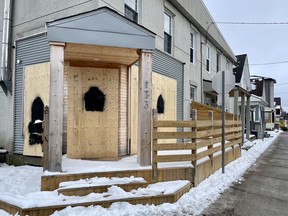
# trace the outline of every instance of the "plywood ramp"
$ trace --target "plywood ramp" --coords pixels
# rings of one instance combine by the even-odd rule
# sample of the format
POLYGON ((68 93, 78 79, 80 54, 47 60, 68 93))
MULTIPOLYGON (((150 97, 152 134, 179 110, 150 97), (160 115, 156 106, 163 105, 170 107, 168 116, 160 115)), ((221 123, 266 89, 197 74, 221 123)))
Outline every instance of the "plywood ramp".
POLYGON ((65 66, 65 72, 68 76, 68 103, 67 126, 67 158, 103 158, 118 157, 118 152, 119 104, 119 74, 118 69, 88 68, 82 68, 65 66), (84 103, 84 94, 93 86, 97 87, 105 94, 106 98, 103 112, 95 111, 86 111, 84 103))
POLYGON ((43 156, 42 145, 40 144, 29 145, 29 137, 28 126, 31 119, 31 110, 32 104, 36 97, 40 97, 44 104, 44 106, 49 104, 49 97, 50 75, 50 63, 44 63, 40 64, 26 66, 24 68, 24 99, 23 103, 24 107, 23 114, 23 124, 24 144, 24 148, 23 155, 34 156, 43 156))

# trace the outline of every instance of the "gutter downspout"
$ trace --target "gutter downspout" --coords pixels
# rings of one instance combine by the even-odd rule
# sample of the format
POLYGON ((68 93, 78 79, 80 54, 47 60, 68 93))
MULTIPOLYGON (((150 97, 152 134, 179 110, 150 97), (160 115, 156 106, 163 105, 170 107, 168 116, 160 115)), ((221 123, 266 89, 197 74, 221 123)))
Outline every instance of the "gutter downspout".
POLYGON ((7 96, 7 91, 12 92, 11 74, 11 70, 9 67, 10 53, 10 49, 9 44, 10 46, 11 32, 11 19, 12 5, 12 1, 10 0, 4 0, 4 5, 3 26, 2 46, 1 55, 1 63, 0 80, 0 84, 4 91, 7 96))

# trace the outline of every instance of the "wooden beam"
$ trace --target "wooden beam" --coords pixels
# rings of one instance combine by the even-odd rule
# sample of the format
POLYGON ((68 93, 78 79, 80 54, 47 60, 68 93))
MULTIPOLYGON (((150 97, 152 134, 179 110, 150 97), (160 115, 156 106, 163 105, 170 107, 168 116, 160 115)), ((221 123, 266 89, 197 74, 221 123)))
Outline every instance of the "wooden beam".
POLYGON ((246 125, 245 122, 245 97, 244 93, 241 97, 241 113, 242 129, 242 143, 244 144, 245 125, 246 125))
POLYGON ((239 95, 239 91, 236 87, 236 89, 234 89, 234 113, 238 118, 238 101, 239 95))
POLYGON ((250 96, 247 96, 247 100, 246 111, 246 137, 249 141, 250 137, 250 96))
POLYGON ((151 133, 152 103, 152 51, 148 50, 143 50, 140 52, 139 71, 139 86, 138 109, 139 116, 138 125, 138 163, 142 166, 147 166, 151 165, 151 133))
POLYGON ((50 88, 49 107, 50 105, 49 112, 49 130, 48 161, 48 171, 55 172, 62 172, 62 151, 63 129, 63 95, 64 73, 64 48, 65 44, 61 43, 50 43, 50 88))
POLYGON ((43 171, 44 171, 48 170, 48 166, 49 152, 48 145, 49 127, 49 107, 47 106, 45 106, 44 111, 43 130, 44 128, 43 135, 43 171))

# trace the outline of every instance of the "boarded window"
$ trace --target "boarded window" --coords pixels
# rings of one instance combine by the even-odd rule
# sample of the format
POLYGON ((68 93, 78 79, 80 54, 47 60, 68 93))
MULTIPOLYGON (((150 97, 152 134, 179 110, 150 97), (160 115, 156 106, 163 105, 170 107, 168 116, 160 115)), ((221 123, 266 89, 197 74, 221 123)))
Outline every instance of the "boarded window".
POLYGON ((84 99, 85 103, 85 107, 86 111, 96 111, 103 112, 104 110, 105 100, 105 96, 103 92, 97 87, 91 87, 88 92, 85 93, 84 99))
POLYGON ((163 98, 161 94, 160 95, 157 100, 157 110, 158 114, 163 114, 165 109, 165 103, 163 98))
POLYGON ((43 132, 43 128, 42 123, 44 116, 44 104, 41 98, 39 97, 38 97, 33 101, 31 109, 31 120, 28 126, 28 130, 30 134, 29 137, 29 143, 30 145, 39 144, 43 144, 42 134, 43 132))

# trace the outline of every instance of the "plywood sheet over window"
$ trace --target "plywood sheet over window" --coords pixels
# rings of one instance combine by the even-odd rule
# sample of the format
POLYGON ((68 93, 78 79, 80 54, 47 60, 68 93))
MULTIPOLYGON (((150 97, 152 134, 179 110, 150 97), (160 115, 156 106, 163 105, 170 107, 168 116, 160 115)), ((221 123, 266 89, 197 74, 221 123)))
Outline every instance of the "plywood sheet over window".
MULTIPOLYGON (((169 77, 153 72, 152 75, 152 109, 156 109, 157 105, 157 101, 160 94, 161 94, 164 100, 165 104, 165 109, 163 114, 158 114, 158 120, 176 120, 177 106, 177 81, 169 77)), ((131 153, 136 155, 137 151, 137 140, 138 132, 137 130, 138 126, 138 72, 138 67, 133 66, 131 72, 131 153)), ((166 129, 166 131, 176 131, 176 129, 166 129)), ((171 140, 164 140, 161 142, 170 142, 174 142, 171 140)))
POLYGON ((74 158, 90 159, 94 158, 111 158, 118 157, 118 150, 119 106, 119 74, 118 69, 86 68, 70 67, 66 66, 65 71, 68 75, 68 103, 67 126, 67 158, 74 158), (93 112, 85 110, 84 95, 92 86, 98 87, 105 95, 105 103, 103 112, 93 112))
POLYGON ((24 84, 23 111, 23 124, 24 144, 24 148, 23 155, 34 156, 43 156, 42 149, 42 144, 29 145, 29 137, 28 126, 31 120, 31 107, 33 102, 35 98, 40 97, 44 104, 44 106, 49 104, 49 97, 50 75, 50 63, 41 63, 43 64, 38 64, 24 67, 24 84))

